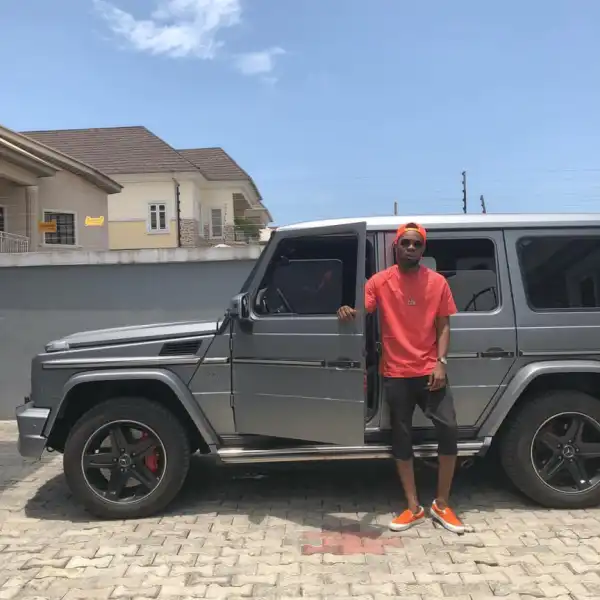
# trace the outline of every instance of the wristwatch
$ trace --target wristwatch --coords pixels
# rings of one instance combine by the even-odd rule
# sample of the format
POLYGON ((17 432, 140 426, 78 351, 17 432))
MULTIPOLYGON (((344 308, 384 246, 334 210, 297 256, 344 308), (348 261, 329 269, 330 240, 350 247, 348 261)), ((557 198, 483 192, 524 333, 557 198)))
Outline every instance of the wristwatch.
POLYGON ((443 364, 446 365, 447 365, 447 361, 446 357, 438 357, 437 360, 438 361, 443 364))

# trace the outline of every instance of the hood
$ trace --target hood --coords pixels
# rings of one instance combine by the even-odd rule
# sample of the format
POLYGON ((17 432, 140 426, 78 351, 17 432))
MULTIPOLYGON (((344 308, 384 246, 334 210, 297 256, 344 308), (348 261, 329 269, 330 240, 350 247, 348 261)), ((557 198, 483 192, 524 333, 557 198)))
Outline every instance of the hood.
POLYGON ((69 349, 148 341, 164 339, 182 338, 212 335, 216 334, 222 321, 189 321, 184 322, 164 323, 120 327, 74 333, 46 344, 46 352, 59 351, 64 351, 69 349))

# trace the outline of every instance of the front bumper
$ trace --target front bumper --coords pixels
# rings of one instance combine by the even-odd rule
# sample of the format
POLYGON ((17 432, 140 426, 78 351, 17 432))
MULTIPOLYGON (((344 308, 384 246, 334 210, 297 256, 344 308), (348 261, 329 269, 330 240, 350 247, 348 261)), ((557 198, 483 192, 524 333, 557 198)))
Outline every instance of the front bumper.
POLYGON ((16 407, 16 417, 18 428, 18 450, 21 456, 29 458, 40 458, 45 448, 47 442, 46 438, 42 435, 44 428, 50 414, 50 409, 34 407, 32 401, 16 407))

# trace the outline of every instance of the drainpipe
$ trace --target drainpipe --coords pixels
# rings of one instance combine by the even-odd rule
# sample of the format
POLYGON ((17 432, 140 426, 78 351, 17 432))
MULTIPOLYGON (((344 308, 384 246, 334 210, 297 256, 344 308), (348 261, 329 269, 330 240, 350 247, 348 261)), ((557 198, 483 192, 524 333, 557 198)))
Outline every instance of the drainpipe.
POLYGON ((181 246, 181 221, 180 198, 180 184, 173 176, 173 180, 175 188, 175 205, 176 221, 177 243, 177 247, 180 248, 181 246))

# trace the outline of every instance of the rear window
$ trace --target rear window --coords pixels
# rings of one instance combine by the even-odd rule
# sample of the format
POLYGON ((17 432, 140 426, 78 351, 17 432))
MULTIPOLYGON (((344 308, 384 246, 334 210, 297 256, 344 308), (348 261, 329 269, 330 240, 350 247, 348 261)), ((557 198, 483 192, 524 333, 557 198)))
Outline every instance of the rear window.
POLYGON ((533 236, 520 239, 516 245, 521 268, 521 273, 526 296, 530 307, 535 310, 594 310, 600 308, 600 236, 533 236))

